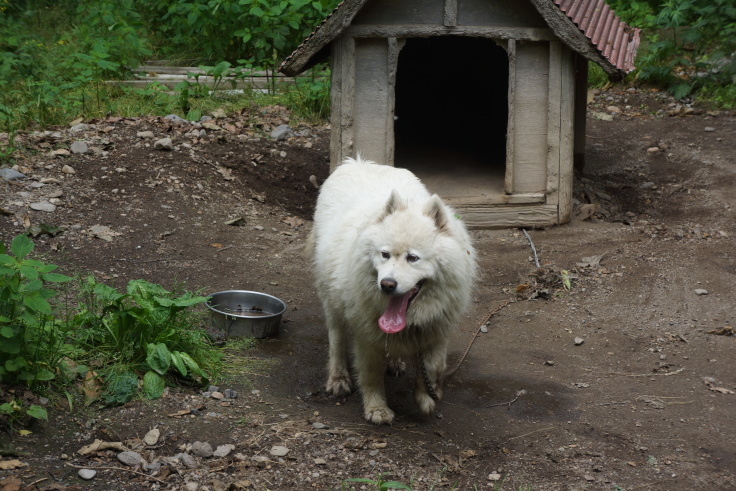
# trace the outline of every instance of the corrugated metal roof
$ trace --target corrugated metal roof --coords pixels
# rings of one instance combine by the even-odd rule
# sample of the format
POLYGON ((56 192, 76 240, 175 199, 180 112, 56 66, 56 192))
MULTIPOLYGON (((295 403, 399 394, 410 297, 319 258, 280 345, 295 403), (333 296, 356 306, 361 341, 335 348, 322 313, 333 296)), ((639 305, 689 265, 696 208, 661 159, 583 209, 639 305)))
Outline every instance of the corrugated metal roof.
MULTIPOLYGON (((634 60, 640 41, 640 29, 628 26, 616 15, 610 6, 606 4, 605 0, 547 0, 567 16, 591 43, 600 54, 614 67, 624 73, 629 73, 635 68, 634 60)), ((353 6, 360 8, 368 0, 343 0, 334 9, 315 29, 281 64, 281 70, 311 42, 317 42, 315 38, 322 28, 334 17, 344 9, 353 6)), ((344 19, 343 29, 349 24, 352 18, 344 19)), ((320 44, 329 40, 319 40, 320 44)))
POLYGON ((634 57, 638 47, 640 30, 626 25, 603 0, 552 0, 597 48, 603 56, 615 66, 626 73, 631 72, 634 68, 634 57))

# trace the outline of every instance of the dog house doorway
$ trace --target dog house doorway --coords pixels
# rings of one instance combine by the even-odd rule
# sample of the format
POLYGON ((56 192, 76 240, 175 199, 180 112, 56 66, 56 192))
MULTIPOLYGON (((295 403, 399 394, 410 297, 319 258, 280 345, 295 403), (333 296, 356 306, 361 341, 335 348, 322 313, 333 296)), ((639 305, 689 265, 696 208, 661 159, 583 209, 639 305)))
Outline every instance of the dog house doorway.
POLYGON ((509 60, 506 51, 492 39, 457 36, 436 37, 407 39, 398 59, 395 94, 395 166, 407 168, 419 176, 431 191, 440 194, 450 204, 458 205, 468 200, 487 199, 504 193, 508 115, 509 60))

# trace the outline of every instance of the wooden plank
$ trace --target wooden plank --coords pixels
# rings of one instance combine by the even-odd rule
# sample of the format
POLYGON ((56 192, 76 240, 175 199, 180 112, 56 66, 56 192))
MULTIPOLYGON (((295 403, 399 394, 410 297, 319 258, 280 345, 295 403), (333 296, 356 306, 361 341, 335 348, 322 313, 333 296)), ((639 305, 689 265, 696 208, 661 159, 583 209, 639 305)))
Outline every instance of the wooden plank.
POLYGON ((561 97, 562 57, 562 44, 558 41, 550 42, 549 61, 548 104, 547 113, 548 118, 547 125, 547 182, 546 186, 547 204, 558 204, 558 198, 560 171, 560 155, 561 97))
POLYGON ((444 19, 444 26, 449 27, 453 27, 457 26, 458 11, 458 7, 457 0, 445 0, 444 19))
POLYGON ((558 211, 556 205, 523 205, 519 206, 480 206, 474 207, 466 206, 454 207, 468 228, 473 229, 485 229, 519 227, 540 227, 557 224, 558 218, 558 211))
POLYGON ((546 201, 546 195, 543 193, 520 193, 511 195, 496 193, 489 193, 482 196, 446 196, 441 193, 439 193, 445 202, 453 207, 468 206, 507 205, 532 204, 544 204, 546 201))
POLYGON ((547 117, 540 117, 540 112, 545 113, 548 108, 548 95, 549 47, 548 43, 516 43, 514 116, 514 132, 513 193, 527 193, 542 192, 546 191, 547 133, 547 117))
POLYGON ((331 130, 330 163, 331 171, 338 167, 346 157, 355 157, 353 145, 354 137, 354 110, 355 88, 355 41, 351 38, 342 38, 333 43, 332 75, 331 102, 331 130))
POLYGON ((450 27, 438 25, 354 25, 345 29, 345 35, 358 38, 369 38, 373 37, 384 38, 394 37, 399 38, 420 38, 438 36, 451 35, 488 38, 505 40, 510 39, 529 41, 547 41, 557 39, 551 29, 541 28, 497 27, 493 26, 483 27, 462 26, 450 27))
POLYGON ((506 142, 506 163, 504 185, 504 192, 508 195, 513 194, 513 181, 515 133, 515 124, 514 105, 516 86, 516 41, 510 38, 507 42, 507 51, 509 62, 508 101, 507 139, 506 142))
POLYGON ((574 173, 574 157, 575 107, 576 76, 575 71, 575 52, 565 47, 562 58, 561 101, 560 163, 559 198, 558 224, 566 223, 571 220, 574 173))
POLYGON ((394 128, 395 122, 395 109, 396 101, 395 92, 398 63, 400 52, 405 43, 404 39, 398 40, 395 38, 388 38, 388 57, 387 61, 388 79, 388 91, 387 96, 388 98, 386 124, 386 151, 385 164, 393 166, 395 153, 395 132, 394 128))
POLYGON ((387 125, 387 118, 393 118, 393 113, 388 113, 389 102, 388 71, 388 43, 386 39, 362 39, 355 42, 355 74, 354 78, 355 90, 355 114, 359 116, 354 119, 354 152, 360 152, 362 157, 381 163, 386 163, 387 158, 386 151, 388 142, 387 125))

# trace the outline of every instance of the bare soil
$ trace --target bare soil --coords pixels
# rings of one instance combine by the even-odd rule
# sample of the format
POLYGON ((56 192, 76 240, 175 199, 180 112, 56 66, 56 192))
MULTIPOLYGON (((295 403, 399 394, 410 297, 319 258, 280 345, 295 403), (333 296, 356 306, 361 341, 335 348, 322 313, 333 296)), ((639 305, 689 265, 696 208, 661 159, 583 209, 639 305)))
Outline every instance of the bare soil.
POLYGON ((217 384, 240 393, 233 401, 219 401, 190 388, 170 388, 161 400, 132 402, 122 407, 66 410, 62 400, 51 398, 49 424, 36 424, 28 436, 1 434, 2 448, 16 448, 0 462, 18 458, 24 467, 0 471, 0 489, 185 489, 279 489, 375 489, 365 484, 343 483, 346 478, 394 479, 417 489, 628 489, 695 490, 736 489, 736 382, 733 366, 735 336, 714 334, 736 323, 736 114, 679 109, 659 92, 612 90, 598 95, 590 105, 586 173, 575 178, 576 218, 568 225, 528 231, 542 264, 536 269, 528 241, 520 230, 473 231, 482 271, 472 312, 452 339, 449 364, 455 364, 487 311, 505 304, 476 339, 463 363, 447 383, 439 418, 417 415, 410 376, 388 381, 390 402, 399 417, 392 427, 374 427, 362 421, 359 395, 340 402, 324 396, 327 340, 308 265, 302 254, 317 190, 311 181, 323 182, 328 173, 328 129, 323 127, 294 128, 300 135, 280 143, 267 138, 272 128, 290 119, 283 108, 251 109, 213 121, 219 128, 194 137, 191 126, 153 118, 92 120, 83 131, 24 135, 17 163, 29 179, 0 183, 0 238, 7 243, 27 226, 42 223, 66 227, 62 234, 37 238, 37 251, 68 273, 90 271, 118 288, 137 278, 212 292, 230 289, 261 290, 284 299, 289 306, 279 335, 241 353, 261 360, 259 373, 231 374, 217 384), (93 468, 122 467, 111 450, 84 457, 75 452, 97 439, 123 442, 150 460, 179 453, 195 440, 236 448, 225 458, 198 458, 195 470, 168 463, 156 473, 100 469, 92 481, 81 481, 74 466, 93 468), (51 151, 68 148, 75 139, 88 143, 91 154, 52 155, 51 151), (32 210, 29 205, 54 195, 58 208, 52 213, 32 210), (139 440, 154 426, 162 431, 160 443, 147 449, 139 440), (175 142, 172 151, 155 150, 153 141, 168 136, 175 142), (610 121, 596 119, 611 105, 622 110, 610 121), (288 448, 287 456, 269 454, 274 445, 288 448), (138 137, 140 131, 153 131, 154 138, 138 137), (241 227, 225 223, 241 217, 241 227))

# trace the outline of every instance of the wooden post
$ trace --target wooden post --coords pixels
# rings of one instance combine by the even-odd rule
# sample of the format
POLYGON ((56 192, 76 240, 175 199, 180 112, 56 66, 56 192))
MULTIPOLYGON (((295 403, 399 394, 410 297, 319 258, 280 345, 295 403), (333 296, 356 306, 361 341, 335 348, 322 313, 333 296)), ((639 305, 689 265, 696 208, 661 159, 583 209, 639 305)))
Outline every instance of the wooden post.
POLYGON ((445 0, 444 19, 444 26, 449 27, 457 27, 457 0, 445 0))
POLYGON ((353 157, 353 141, 354 137, 353 122, 355 63, 355 42, 353 38, 343 37, 332 43, 331 106, 331 119, 330 167, 331 171, 341 164, 345 157, 353 157))
POLYGON ((575 68, 575 98, 574 155, 574 171, 583 175, 585 162, 586 132, 587 97, 588 79, 588 60, 580 55, 574 56, 575 68))
POLYGON ((514 108, 516 81, 516 41, 510 38, 507 42, 507 51, 509 66, 508 93, 508 109, 507 128, 506 151, 506 162, 504 188, 505 194, 513 194, 513 164, 514 160, 515 120, 514 108))

